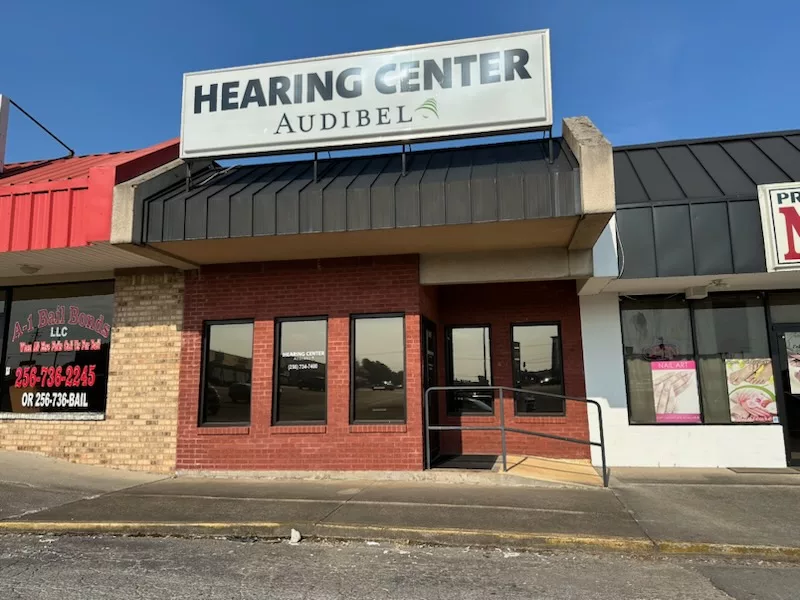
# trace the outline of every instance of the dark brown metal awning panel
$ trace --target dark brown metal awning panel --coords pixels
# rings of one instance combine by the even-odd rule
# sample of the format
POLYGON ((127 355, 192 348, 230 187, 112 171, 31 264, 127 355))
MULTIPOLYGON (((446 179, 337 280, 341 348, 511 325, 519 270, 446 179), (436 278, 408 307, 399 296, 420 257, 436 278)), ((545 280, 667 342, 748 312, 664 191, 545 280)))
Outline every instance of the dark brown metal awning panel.
POLYGON ((273 163, 222 168, 193 182, 188 191, 184 183, 150 197, 135 199, 134 238, 141 243, 384 229, 508 221, 579 215, 581 206, 578 164, 563 139, 555 139, 553 161, 548 160, 548 142, 540 140, 409 153, 404 176, 400 153, 319 160, 315 182, 313 161, 273 163))
POLYGON ((624 278, 644 278, 765 272, 766 268, 757 191, 760 184, 800 181, 800 130, 721 138, 689 140, 616 148, 614 154, 618 230, 625 257, 624 278))

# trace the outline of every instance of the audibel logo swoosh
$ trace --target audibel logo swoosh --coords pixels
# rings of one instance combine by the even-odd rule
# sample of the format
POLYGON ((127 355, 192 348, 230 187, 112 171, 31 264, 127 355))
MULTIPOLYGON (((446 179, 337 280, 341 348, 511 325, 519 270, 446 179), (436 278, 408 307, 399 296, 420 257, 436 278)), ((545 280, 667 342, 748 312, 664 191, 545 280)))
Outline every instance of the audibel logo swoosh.
POLYGON ((415 112, 420 112, 421 116, 426 119, 432 115, 439 119, 439 109, 438 104, 435 98, 430 98, 425 100, 422 104, 415 109, 415 112))

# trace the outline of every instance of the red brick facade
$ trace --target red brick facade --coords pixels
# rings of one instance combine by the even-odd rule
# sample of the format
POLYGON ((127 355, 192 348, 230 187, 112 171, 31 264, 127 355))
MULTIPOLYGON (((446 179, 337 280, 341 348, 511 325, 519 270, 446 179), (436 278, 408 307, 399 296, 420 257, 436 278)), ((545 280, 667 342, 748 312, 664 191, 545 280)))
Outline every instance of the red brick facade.
POLYGON ((185 297, 177 469, 290 470, 418 470, 422 468, 421 413, 421 353, 419 343, 419 314, 420 292, 417 256, 387 257, 252 264, 206 268, 187 277, 185 297), (350 314, 402 312, 406 314, 406 371, 407 423, 403 425, 349 425, 350 372, 350 314), (272 426, 274 319, 279 317, 328 316, 327 424, 323 426, 272 426), (255 319, 250 427, 198 427, 198 398, 200 383, 203 321, 231 319, 255 319))
MULTIPOLYGON (((274 470, 418 470, 423 468, 421 314, 438 323, 440 383, 444 381, 444 325, 491 322, 493 367, 496 385, 511 385, 511 361, 510 322, 561 320, 567 394, 583 396, 584 388, 578 303, 574 282, 531 283, 430 288, 419 285, 418 256, 398 256, 250 264, 209 267, 186 276, 182 342, 177 469, 274 470), (399 425, 350 425, 350 315, 357 314, 405 312, 407 424, 399 425), (327 424, 308 426, 272 426, 274 327, 276 317, 328 316, 327 424), (255 320, 250 427, 198 427, 203 322, 210 320, 251 319, 255 320)), ((513 403, 507 400, 507 420, 517 426, 581 437, 587 436, 586 412, 583 406, 568 406, 567 417, 513 417, 513 403)), ((584 447, 509 434, 509 451, 570 457, 588 457, 584 447)), ((444 452, 499 453, 499 434, 478 432, 467 434, 449 434, 442 439, 444 452)), ((494 421, 496 417, 464 417, 464 421, 494 421)))
MULTIPOLYGON (((442 286, 427 294, 425 309, 438 313, 439 333, 439 382, 445 383, 445 354, 444 327, 451 325, 490 325, 493 385, 513 387, 511 323, 559 322, 561 326, 565 395, 583 398, 585 389, 578 297, 574 281, 539 282, 442 286)), ((586 405, 578 402, 566 402, 566 416, 552 417, 515 416, 513 398, 505 396, 506 424, 512 427, 588 440, 588 427, 586 405)), ((569 458, 589 458, 589 447, 559 441, 507 433, 508 453, 569 458)), ((469 432, 442 432, 441 448, 443 455, 472 454, 497 454, 500 450, 500 433, 473 431, 469 432)), ((499 414, 490 417, 478 416, 447 417, 443 398, 439 403, 441 424, 499 425, 499 414)))

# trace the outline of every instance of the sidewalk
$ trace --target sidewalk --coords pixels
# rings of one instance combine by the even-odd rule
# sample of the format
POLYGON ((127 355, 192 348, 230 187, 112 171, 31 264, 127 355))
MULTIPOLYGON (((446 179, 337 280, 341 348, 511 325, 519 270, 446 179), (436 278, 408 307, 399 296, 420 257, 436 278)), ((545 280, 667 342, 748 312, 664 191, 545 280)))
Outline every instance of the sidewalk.
MULTIPOLYGON (((800 474, 738 474, 730 472, 655 472, 666 484, 637 470, 617 470, 610 488, 485 485, 404 481, 352 480, 284 480, 183 477, 127 483, 123 472, 103 470, 110 479, 117 473, 124 479, 115 488, 78 499, 72 496, 39 511, 0 514, 0 533, 125 533, 167 535, 287 536, 293 527, 305 536, 375 540, 403 540, 444 544, 503 546, 519 548, 580 546, 628 551, 744 554, 800 559, 800 474)), ((0 501, 8 496, 7 484, 0 484, 0 501)), ((65 464, 64 469, 87 469, 65 464)))

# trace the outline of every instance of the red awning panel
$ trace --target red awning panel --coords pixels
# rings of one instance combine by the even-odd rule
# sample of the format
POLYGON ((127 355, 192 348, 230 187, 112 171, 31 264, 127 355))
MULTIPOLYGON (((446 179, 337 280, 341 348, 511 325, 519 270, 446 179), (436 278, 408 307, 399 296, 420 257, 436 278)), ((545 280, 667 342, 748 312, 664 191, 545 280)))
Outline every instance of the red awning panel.
POLYGON ((113 189, 116 184, 129 180, 177 158, 178 152, 178 140, 172 140, 146 149, 112 154, 85 156, 29 163, 10 164, 0 177, 0 252, 12 252, 86 246, 94 242, 108 242, 110 237, 113 189))

